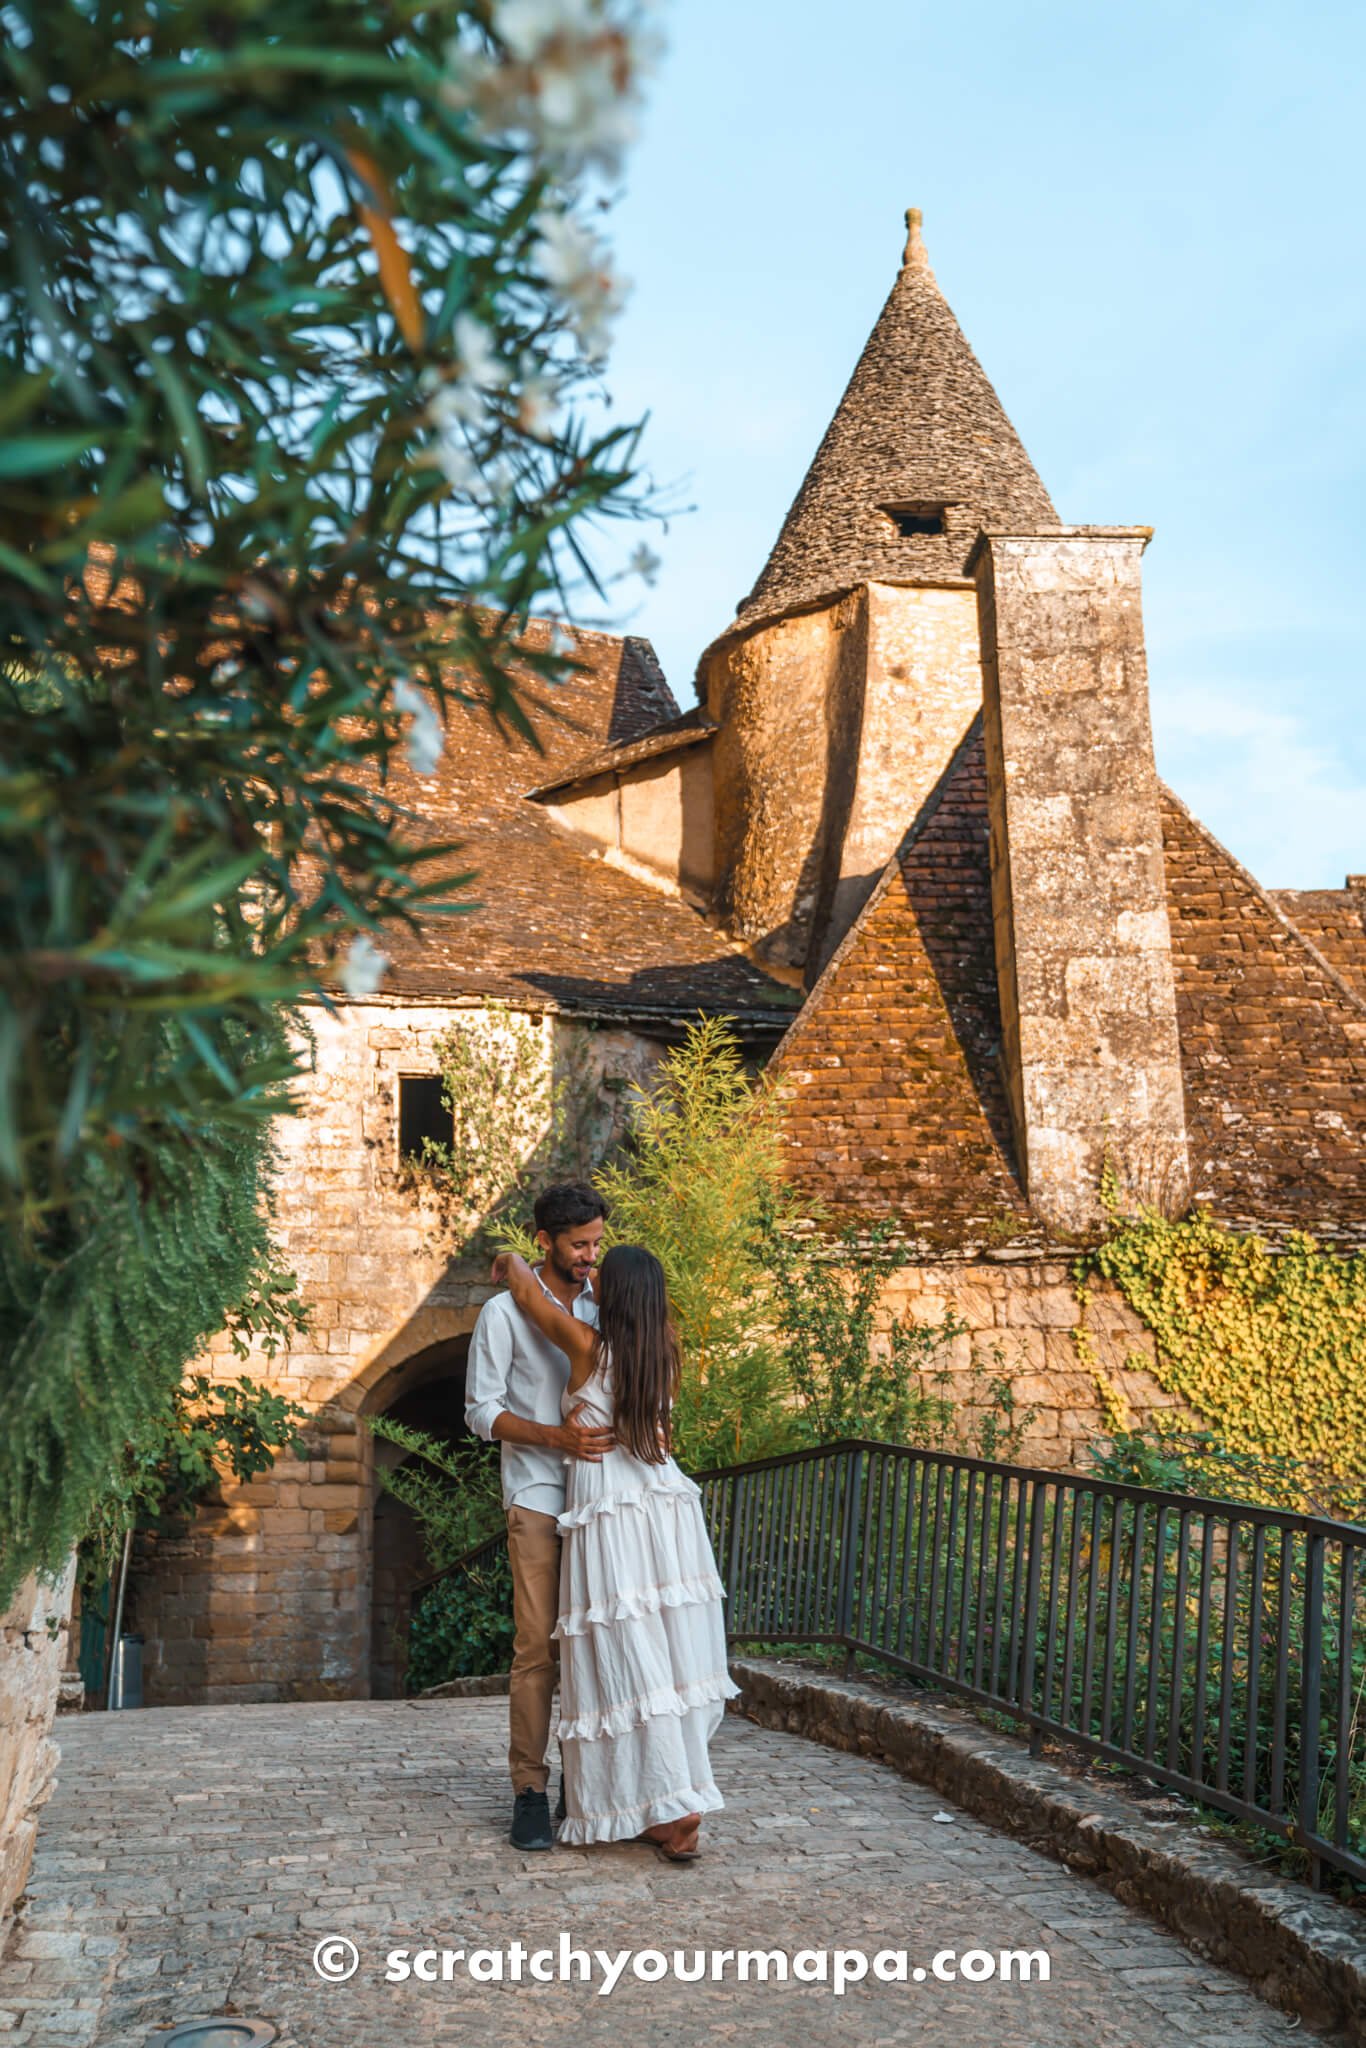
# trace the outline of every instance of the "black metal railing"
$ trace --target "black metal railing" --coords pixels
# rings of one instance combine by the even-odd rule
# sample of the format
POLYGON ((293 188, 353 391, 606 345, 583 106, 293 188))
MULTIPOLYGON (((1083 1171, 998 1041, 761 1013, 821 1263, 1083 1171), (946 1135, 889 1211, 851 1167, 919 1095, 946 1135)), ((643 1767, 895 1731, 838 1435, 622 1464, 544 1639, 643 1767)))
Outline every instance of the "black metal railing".
MULTIPOLYGON (((727 1591, 727 1637, 736 1644, 843 1646, 847 1669, 856 1653, 963 1696, 1027 1729, 1035 1752, 1049 1734, 1305 1848, 1315 1884, 1325 1863, 1366 1881, 1366 1527, 909 1447, 852 1440, 698 1475, 711 1537, 727 1591)), ((498 1540, 440 1574, 490 1556, 498 1540)))
POLYGON ((708 1523, 726 1585, 731 1641, 841 1645, 995 1710, 1028 1729, 1035 1751, 1050 1734, 1304 1847, 1317 1883, 1324 1863, 1366 1880, 1366 1527, 901 1446, 851 1441, 700 1475, 708 1523))

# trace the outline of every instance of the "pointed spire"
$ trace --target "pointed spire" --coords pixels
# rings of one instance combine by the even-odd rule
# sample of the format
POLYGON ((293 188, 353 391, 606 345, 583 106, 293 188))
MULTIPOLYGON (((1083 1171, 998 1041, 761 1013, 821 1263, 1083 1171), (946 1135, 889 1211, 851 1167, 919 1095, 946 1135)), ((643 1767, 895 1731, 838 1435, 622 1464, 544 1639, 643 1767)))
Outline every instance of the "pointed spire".
POLYGON ((928 253, 923 240, 922 231, 923 218, 921 209, 914 207, 906 209, 905 218, 907 237, 902 262, 904 268, 915 268, 930 271, 928 253))
POLYGON ((920 209, 910 208, 901 269, 760 578, 736 616, 740 624, 822 601, 865 581, 937 582, 964 577, 969 550, 982 526, 1056 525, 1058 516, 1003 408, 938 287, 924 246, 920 209))

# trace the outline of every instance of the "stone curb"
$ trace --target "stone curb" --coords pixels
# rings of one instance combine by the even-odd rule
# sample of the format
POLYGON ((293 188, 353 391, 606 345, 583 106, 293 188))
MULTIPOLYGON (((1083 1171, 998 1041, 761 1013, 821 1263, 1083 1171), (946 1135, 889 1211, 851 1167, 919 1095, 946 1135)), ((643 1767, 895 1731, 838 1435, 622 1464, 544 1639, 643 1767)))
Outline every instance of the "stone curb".
POLYGON ((732 1658, 730 1669, 743 1691, 730 1707, 755 1722, 887 1763, 904 1775, 933 1787, 977 1818, 1103 1883, 1118 1899, 1158 1920, 1203 1957, 1243 1975, 1266 2001, 1318 2028, 1341 2030, 1351 2041, 1366 2041, 1366 1917, 1259 1863, 1236 1843, 1199 1836, 1183 1823, 1146 1817, 1122 1792, 1072 1777, 961 1710, 891 1698, 877 1688, 777 1661, 732 1658))

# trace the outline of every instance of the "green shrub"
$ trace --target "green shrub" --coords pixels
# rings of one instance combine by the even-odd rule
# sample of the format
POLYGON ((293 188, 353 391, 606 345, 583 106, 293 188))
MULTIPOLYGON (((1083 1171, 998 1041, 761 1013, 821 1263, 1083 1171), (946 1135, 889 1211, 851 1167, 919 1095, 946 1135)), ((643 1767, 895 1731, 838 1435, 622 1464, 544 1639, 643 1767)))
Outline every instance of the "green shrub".
POLYGON ((412 1694, 458 1677, 486 1675, 506 1671, 510 1666, 514 1637, 511 1571, 505 1544, 497 1544, 484 1560, 465 1571, 442 1578, 414 1600, 405 1686, 412 1694))
POLYGON ((406 1463, 379 1471, 381 1488, 408 1508, 417 1519, 429 1567, 437 1571, 469 1551, 501 1528, 503 1522, 499 1447, 473 1439, 450 1446, 390 1418, 379 1415, 367 1424, 375 1437, 394 1444, 408 1455, 406 1463))

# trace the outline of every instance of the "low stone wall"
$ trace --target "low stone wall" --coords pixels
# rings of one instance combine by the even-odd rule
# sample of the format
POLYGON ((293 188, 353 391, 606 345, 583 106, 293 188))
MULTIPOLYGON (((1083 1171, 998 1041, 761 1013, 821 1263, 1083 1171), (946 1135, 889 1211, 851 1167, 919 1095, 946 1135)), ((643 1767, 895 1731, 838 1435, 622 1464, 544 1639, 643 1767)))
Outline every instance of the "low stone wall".
POLYGON ((1356 2042, 1366 2039, 1366 1953, 1362 1917, 1355 1908, 1316 1894, 1235 1841, 1221 1840, 1128 1797, 1121 1788, 1071 1775, 1051 1760, 1031 1758, 1025 1743, 986 1728, 966 1709, 916 1701, 794 1663, 733 1657, 730 1670, 743 1691, 729 1706, 762 1726, 801 1735, 879 1761, 936 1790, 971 1814, 1105 1885, 1115 1896, 1178 1934, 1197 1954, 1246 1976, 1267 2003, 1356 2042))
POLYGON ((943 1382, 928 1373, 921 1378, 924 1392, 948 1395, 969 1419, 980 1420, 987 1410, 982 1398, 991 1378, 1008 1377, 1018 1409, 1036 1410, 1013 1460, 1051 1468, 1086 1469, 1088 1446, 1109 1433, 1116 1398, 1133 1427, 1142 1427, 1156 1412, 1180 1410, 1183 1405, 1163 1388, 1152 1371, 1155 1340, 1112 1286, 1096 1283, 1085 1311, 1079 1305, 1067 1262, 1032 1260, 905 1266, 889 1277, 882 1300, 883 1345, 887 1324, 902 1315, 931 1326, 952 1312, 968 1331, 946 1346, 934 1369, 948 1372, 943 1382))
POLYGON ((74 1558, 58 1584, 29 1578, 0 1622, 0 1948, 14 1908, 27 1880, 37 1832, 39 1813, 53 1786, 59 1750, 51 1734, 69 1638, 69 1620, 75 1573, 74 1558))

